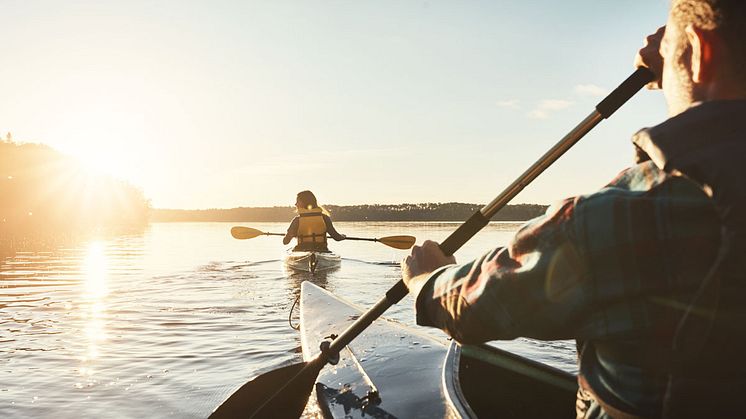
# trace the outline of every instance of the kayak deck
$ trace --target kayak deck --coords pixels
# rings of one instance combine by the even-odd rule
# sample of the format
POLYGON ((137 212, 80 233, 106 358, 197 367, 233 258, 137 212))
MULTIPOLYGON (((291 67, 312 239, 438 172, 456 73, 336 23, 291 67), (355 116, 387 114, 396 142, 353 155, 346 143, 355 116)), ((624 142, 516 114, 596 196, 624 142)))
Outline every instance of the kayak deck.
MULTIPOLYGON (((497 417, 575 417, 576 378, 570 374, 487 345, 462 346, 453 341, 450 346, 418 330, 387 319, 377 319, 341 352, 339 364, 325 366, 317 378, 316 397, 325 417, 368 418, 497 417)), ((341 334, 362 312, 359 308, 306 281, 301 286, 301 337, 304 360, 312 360, 319 352, 319 344, 334 334, 341 334)))
MULTIPOLYGON (((385 319, 380 319, 374 322, 342 351, 338 365, 327 365, 321 372, 317 380, 316 393, 322 411, 329 417, 374 417, 427 418, 452 416, 450 408, 441 391, 442 367, 447 348, 444 344, 420 332, 385 319), (412 377, 417 377, 417 383, 413 386, 412 377)), ((301 337, 304 359, 308 361, 319 353, 319 344, 333 334, 339 334, 360 315, 360 310, 307 281, 301 286, 301 337)))

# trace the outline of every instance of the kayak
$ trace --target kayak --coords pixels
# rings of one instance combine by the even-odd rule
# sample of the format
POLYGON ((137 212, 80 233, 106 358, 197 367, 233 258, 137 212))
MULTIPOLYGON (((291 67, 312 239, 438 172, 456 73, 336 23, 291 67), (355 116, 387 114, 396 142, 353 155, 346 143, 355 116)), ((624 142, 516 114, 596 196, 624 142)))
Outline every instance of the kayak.
POLYGON ((333 269, 339 267, 341 263, 341 257, 333 252, 309 251, 293 251, 291 248, 286 254, 284 260, 287 267, 297 270, 309 272, 313 273, 319 271, 323 271, 333 269))
MULTIPOLYGON (((461 345, 453 341, 439 340, 414 327, 410 327, 389 319, 379 318, 342 350, 337 363, 323 368, 316 381, 314 395, 325 418, 371 418, 496 417, 575 417, 576 377, 571 374, 488 345, 461 345)), ((362 310, 305 280, 301 288, 301 341, 304 360, 309 361, 319 354, 319 346, 322 341, 334 338, 359 317, 362 310)))

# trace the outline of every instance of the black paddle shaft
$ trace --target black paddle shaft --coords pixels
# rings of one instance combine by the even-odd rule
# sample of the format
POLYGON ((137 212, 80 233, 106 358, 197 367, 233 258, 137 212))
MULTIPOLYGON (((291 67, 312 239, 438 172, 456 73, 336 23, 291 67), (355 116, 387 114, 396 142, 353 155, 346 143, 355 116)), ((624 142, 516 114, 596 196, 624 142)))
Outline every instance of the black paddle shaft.
MULTIPOLYGON (((593 112, 587 117, 548 151, 497 197, 490 203, 474 214, 445 240, 440 244, 440 248, 446 256, 452 255, 472 237, 489 223, 490 218, 502 208, 531 182, 602 120, 609 117, 643 87, 655 79, 655 75, 646 68, 639 68, 597 105, 593 112)), ((398 302, 408 294, 408 289, 402 280, 399 280, 375 305, 360 317, 332 342, 328 349, 330 354, 336 354, 348 344, 390 307, 398 302)))

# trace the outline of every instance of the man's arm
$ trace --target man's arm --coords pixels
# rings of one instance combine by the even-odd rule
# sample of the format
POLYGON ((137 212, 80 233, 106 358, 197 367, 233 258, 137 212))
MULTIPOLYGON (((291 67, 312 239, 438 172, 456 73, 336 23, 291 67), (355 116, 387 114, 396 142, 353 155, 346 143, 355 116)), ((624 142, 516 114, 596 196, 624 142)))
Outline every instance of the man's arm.
POLYGON ((585 303, 577 285, 587 276, 587 268, 575 248, 569 224, 574 201, 569 200, 552 212, 523 226, 508 247, 493 249, 476 260, 460 265, 446 265, 456 260, 445 258, 436 246, 424 244, 422 249, 416 250, 402 263, 404 281, 416 296, 417 324, 441 328, 461 342, 480 342, 497 339, 511 339, 521 336, 548 339, 571 338, 575 318, 585 303))
POLYGON ((712 203, 696 184, 682 177, 671 177, 660 171, 650 161, 623 172, 607 187, 593 194, 565 200, 542 216, 523 226, 505 248, 495 248, 471 263, 444 267, 429 274, 416 271, 414 276, 407 278, 409 265, 428 266, 416 253, 403 263, 403 278, 416 298, 417 319, 420 324, 441 328, 459 341, 472 343, 496 339, 512 339, 520 336, 543 339, 593 339, 656 333, 660 333, 659 316, 649 314, 677 306, 679 298, 695 291, 714 260, 720 238, 719 222, 712 203))

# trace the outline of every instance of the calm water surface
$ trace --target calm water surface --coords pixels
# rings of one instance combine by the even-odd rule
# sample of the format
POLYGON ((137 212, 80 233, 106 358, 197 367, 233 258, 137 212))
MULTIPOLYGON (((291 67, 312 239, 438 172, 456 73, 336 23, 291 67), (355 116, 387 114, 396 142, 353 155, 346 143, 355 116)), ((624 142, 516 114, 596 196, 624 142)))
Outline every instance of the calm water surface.
MULTIPOLYGON (((207 416, 221 401, 260 370, 301 358, 299 334, 288 325, 297 322, 297 312, 290 312, 303 280, 310 280, 359 305, 369 307, 400 277, 398 262, 406 253, 377 243, 345 241, 330 246, 344 257, 341 269, 319 275, 287 272, 280 261, 284 248, 279 237, 259 237, 241 242, 230 237, 229 230, 235 223, 155 223, 144 234, 94 241, 45 253, 20 253, 0 263, 0 417, 117 417, 126 418, 159 417, 198 418, 207 416)), ((336 223, 338 230, 350 236, 369 237, 408 234, 424 239, 443 240, 459 223, 336 223)), ((521 339, 496 345, 575 373, 575 351, 572 342, 540 342, 521 339)), ((491 223, 456 255, 463 262, 493 246, 505 244, 519 223, 491 223)), ((412 324, 412 301, 409 296, 385 315, 412 324)), ((285 223, 254 223, 245 225, 271 232, 284 232, 285 223)), ((440 331, 428 329, 438 339, 446 339, 440 331)))

